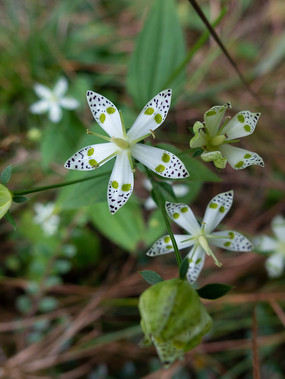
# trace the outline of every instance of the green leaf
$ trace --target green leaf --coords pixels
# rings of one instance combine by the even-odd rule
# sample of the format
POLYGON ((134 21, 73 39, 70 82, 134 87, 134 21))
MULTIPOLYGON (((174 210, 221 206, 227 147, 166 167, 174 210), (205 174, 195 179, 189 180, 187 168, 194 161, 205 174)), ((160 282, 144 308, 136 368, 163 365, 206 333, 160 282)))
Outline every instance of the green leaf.
POLYGON ((185 280, 187 271, 189 266, 189 263, 188 256, 185 256, 185 257, 182 262, 180 266, 179 267, 179 277, 181 280, 185 280))
POLYGON ((163 280, 163 279, 159 274, 154 271, 150 270, 142 270, 144 271, 140 271, 140 273, 145 280, 152 285, 156 284, 156 283, 164 281, 163 280))
POLYGON ((7 221, 11 224, 15 231, 16 229, 16 224, 15 220, 9 211, 4 215, 6 216, 4 216, 7 221))
POLYGON ((23 203, 29 200, 28 199, 28 198, 24 196, 19 195, 15 195, 14 197, 13 195, 13 201, 16 203, 23 203))
POLYGON ((201 298, 208 299, 212 300, 217 299, 223 296, 234 287, 231 286, 226 284, 216 283, 211 283, 213 284, 208 284, 201 288, 197 290, 198 293, 201 298))
MULTIPOLYGON (((128 72, 127 83, 128 90, 134 100, 137 107, 141 108, 154 96, 162 90, 175 70, 181 63, 185 56, 185 42, 181 26, 177 16, 176 6, 174 0, 155 0, 150 10, 142 31, 139 36, 136 43, 135 49, 131 58, 128 72)), ((167 84, 174 90, 174 95, 179 92, 178 90, 184 82, 184 77, 185 71, 183 67, 181 73, 171 82, 167 84)))
POLYGON ((1 183, 6 186, 8 182, 10 179, 12 171, 12 166, 10 165, 8 166, 2 171, 1 176, 1 183))
POLYGON ((198 160, 191 157, 187 153, 183 152, 179 149, 169 144, 161 143, 156 146, 165 149, 173 153, 179 157, 185 165, 191 176, 183 180, 192 181, 198 181, 217 182, 221 179, 213 172, 209 169, 202 163, 198 160))
POLYGON ((98 230, 105 236, 122 248, 130 252, 135 252, 139 244, 144 238, 144 225, 142 212, 140 206, 131 198, 118 212, 112 215, 108 209, 107 202, 95 204, 89 207, 88 213, 91 221, 98 230))

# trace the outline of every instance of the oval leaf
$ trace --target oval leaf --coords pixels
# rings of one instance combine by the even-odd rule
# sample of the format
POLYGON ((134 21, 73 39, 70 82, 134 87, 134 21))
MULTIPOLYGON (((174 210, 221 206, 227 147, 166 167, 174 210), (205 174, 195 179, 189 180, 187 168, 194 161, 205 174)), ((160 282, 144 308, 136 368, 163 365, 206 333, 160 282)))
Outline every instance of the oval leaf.
POLYGON ((163 281, 163 279, 159 274, 154 271, 150 270, 143 270, 145 271, 140 271, 140 273, 145 280, 152 285, 153 285, 162 281, 163 281))
POLYGON ((10 179, 12 171, 12 166, 10 165, 8 166, 2 171, 1 176, 1 183, 6 186, 6 185, 10 179))
POLYGON ((212 284, 208 284, 201 288, 197 290, 198 293, 201 298, 208 299, 212 300, 217 299, 223 296, 234 287, 231 286, 226 284, 216 283, 210 283, 212 284))

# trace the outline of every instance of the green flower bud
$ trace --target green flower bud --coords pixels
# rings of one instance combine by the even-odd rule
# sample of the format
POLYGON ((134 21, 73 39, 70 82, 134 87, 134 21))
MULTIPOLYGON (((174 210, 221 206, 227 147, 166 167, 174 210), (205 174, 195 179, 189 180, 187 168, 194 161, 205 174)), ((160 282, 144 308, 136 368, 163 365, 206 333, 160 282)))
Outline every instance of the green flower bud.
POLYGON ((139 308, 141 316, 141 325, 145 335, 145 341, 154 343, 160 359, 166 368, 170 366, 176 359, 183 357, 184 353, 193 348, 200 343, 202 338, 211 328, 212 321, 205 308, 201 302, 197 293, 189 283, 180 279, 172 279, 166 281, 160 282, 147 289, 140 297, 139 304, 139 308))
POLYGON ((12 200, 12 196, 9 190, 4 185, 0 184, 0 219, 2 218, 9 209, 11 206, 12 200))

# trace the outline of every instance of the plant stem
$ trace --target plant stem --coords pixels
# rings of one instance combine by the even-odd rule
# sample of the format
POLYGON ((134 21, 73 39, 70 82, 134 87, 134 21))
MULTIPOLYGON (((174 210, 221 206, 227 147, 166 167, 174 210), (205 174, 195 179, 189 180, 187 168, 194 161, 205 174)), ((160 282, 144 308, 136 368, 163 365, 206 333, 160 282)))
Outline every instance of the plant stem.
POLYGON ((103 174, 98 174, 88 177, 70 181, 68 182, 61 183, 47 186, 37 187, 32 189, 28 189, 20 191, 16 191, 12 192, 13 194, 13 196, 20 195, 24 195, 37 192, 43 191, 51 189, 58 188, 74 184, 78 183, 97 178, 103 177, 109 175, 109 173, 101 173, 103 174))
POLYGON ((174 235, 171 228, 167 213, 165 207, 165 201, 159 189, 159 187, 156 182, 152 177, 152 176, 149 172, 147 168, 147 175, 152 184, 153 190, 155 197, 158 202, 159 207, 162 213, 166 227, 172 243, 177 263, 177 264, 179 268, 182 262, 182 258, 179 251, 174 235))

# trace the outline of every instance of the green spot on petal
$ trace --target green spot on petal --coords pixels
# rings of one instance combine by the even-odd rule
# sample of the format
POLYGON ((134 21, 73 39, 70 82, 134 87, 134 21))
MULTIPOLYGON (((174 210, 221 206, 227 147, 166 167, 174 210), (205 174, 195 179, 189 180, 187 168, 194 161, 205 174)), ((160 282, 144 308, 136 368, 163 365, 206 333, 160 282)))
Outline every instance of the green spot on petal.
POLYGON ((177 219, 180 217, 179 213, 174 213, 173 216, 176 220, 177 219))
POLYGON ((118 189, 119 185, 117 181, 112 181, 111 185, 114 189, 118 189))
POLYGON ((172 245, 167 245, 166 248, 168 249, 172 249, 172 245))
POLYGON ((170 161, 170 157, 169 154, 165 153, 163 153, 162 160, 162 161, 166 163, 170 161))
POLYGON ((209 207, 213 209, 216 209, 218 206, 218 204, 216 203, 210 203, 209 207))
POLYGON ((231 245, 231 241, 230 243, 229 241, 224 244, 225 247, 229 247, 231 245))
POLYGON ((243 115, 238 115, 237 118, 239 122, 244 123, 245 119, 243 115))
POLYGON ((161 165, 158 165, 155 169, 155 171, 160 172, 158 173, 162 173, 165 169, 165 166, 161 165))
POLYGON ((196 261, 196 264, 200 263, 201 259, 202 258, 198 258, 196 261))
POLYGON ((242 167, 244 163, 243 161, 239 161, 236 165, 235 163, 235 167, 238 168, 242 167))
POLYGON ((251 128, 250 125, 246 124, 247 125, 243 125, 245 126, 243 127, 246 132, 250 132, 251 128))
POLYGON ((208 117, 216 115, 216 111, 213 110, 211 111, 206 112, 206 116, 208 117))
POLYGON ((128 191, 130 190, 131 186, 131 184, 123 184, 122 186, 122 190, 127 192, 128 191))
POLYGON ((244 155, 244 158, 247 159, 252 157, 252 155, 248 153, 244 155))
POLYGON ((189 210, 188 209, 187 207, 183 207, 182 209, 181 207, 181 212, 184 213, 185 213, 189 210))
POLYGON ((89 162, 90 166, 95 167, 98 165, 97 161, 93 159, 89 160, 89 162))
POLYGON ((229 232, 229 237, 230 239, 234 239, 234 233, 233 232, 229 232))
POLYGON ((116 111, 114 107, 108 107, 107 109, 107 113, 110 114, 112 114, 116 111))
POLYGON ((99 118, 100 122, 103 124, 106 118, 106 115, 103 113, 102 113, 99 118))
POLYGON ((94 148, 89 149, 87 152, 88 157, 89 156, 93 155, 94 152, 94 148))
POLYGON ((166 243, 170 242, 171 238, 168 236, 167 235, 164 239, 165 244, 166 243))
POLYGON ((225 211, 225 207, 223 206, 222 205, 219 209, 220 214, 221 213, 224 213, 225 211))
POLYGON ((147 115, 152 115, 154 113, 154 109, 150 107, 149 108, 148 107, 144 113, 147 115))
POLYGON ((156 114, 154 118, 157 124, 160 124, 162 121, 162 116, 160 114, 156 114))

